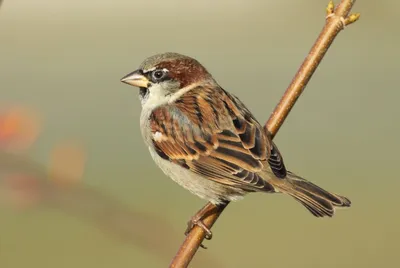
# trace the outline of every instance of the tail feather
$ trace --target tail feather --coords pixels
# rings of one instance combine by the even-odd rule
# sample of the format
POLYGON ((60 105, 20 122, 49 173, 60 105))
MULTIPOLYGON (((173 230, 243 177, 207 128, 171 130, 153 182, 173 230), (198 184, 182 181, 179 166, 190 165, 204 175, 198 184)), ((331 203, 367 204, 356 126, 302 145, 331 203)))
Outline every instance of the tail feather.
POLYGON ((351 205, 351 201, 347 198, 336 194, 331 193, 312 183, 288 171, 287 177, 282 181, 286 182, 276 185, 279 190, 291 196, 307 208, 314 216, 318 217, 322 217, 327 216, 331 217, 334 215, 336 207, 348 207, 351 205))

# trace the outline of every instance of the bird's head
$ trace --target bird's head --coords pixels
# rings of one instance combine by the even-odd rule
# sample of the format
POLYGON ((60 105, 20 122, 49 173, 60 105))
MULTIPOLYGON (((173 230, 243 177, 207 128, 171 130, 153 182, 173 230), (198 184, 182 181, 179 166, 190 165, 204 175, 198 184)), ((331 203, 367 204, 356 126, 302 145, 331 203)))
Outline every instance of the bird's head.
POLYGON ((191 86, 199 82, 212 80, 211 76, 205 68, 195 59, 176 53, 165 53, 152 56, 146 59, 136 71, 130 73, 122 78, 121 82, 140 88, 140 98, 143 104, 149 96, 149 94, 158 95, 158 97, 169 96, 180 91, 180 90, 191 86))

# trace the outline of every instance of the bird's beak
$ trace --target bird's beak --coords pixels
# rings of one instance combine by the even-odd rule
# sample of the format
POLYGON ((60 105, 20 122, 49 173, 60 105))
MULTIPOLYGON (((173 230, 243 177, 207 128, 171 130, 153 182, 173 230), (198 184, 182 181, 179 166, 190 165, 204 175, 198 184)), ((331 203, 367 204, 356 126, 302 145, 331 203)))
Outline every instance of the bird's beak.
POLYGON ((131 73, 130 73, 122 78, 120 81, 127 84, 137 87, 144 88, 148 88, 150 83, 150 81, 144 76, 142 71, 141 70, 137 70, 131 73))

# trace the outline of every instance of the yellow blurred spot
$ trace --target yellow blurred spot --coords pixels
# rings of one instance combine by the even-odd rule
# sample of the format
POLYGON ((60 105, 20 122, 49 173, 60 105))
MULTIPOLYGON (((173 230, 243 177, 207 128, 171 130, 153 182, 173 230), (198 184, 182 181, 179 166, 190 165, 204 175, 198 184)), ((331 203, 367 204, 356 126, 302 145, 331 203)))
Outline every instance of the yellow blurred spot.
POLYGON ((83 147, 75 143, 67 142, 57 145, 52 151, 50 156, 49 171, 49 176, 53 182, 62 186, 74 185, 79 182, 82 178, 84 171, 86 159, 86 155, 83 147))

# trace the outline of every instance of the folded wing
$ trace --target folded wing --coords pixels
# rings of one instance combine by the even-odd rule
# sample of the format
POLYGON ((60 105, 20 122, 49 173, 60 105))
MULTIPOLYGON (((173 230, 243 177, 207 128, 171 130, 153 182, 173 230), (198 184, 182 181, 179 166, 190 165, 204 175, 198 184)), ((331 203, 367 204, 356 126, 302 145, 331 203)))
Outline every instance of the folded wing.
POLYGON ((268 166, 277 177, 282 178, 286 176, 286 170, 279 152, 273 144, 265 134, 261 126, 243 104, 235 97, 220 88, 206 87, 196 88, 184 94, 173 103, 156 108, 149 117, 154 146, 157 152, 162 158, 177 164, 208 179, 227 185, 236 186, 248 191, 274 191, 273 186, 260 176, 268 166))

